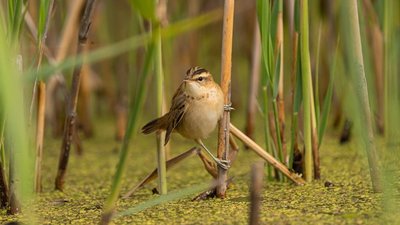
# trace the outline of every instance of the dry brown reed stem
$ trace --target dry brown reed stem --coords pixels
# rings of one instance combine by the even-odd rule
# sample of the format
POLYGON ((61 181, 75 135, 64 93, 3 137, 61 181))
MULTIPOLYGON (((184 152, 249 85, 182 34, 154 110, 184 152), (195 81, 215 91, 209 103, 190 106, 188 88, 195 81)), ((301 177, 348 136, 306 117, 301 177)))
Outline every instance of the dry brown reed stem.
POLYGON ((247 110, 246 121, 246 126, 245 131, 246 135, 252 139, 254 139, 255 121, 256 110, 257 98, 259 87, 260 72, 261 56, 261 45, 259 28, 258 23, 256 17, 253 35, 253 52, 252 56, 251 75, 251 79, 249 83, 249 90, 247 110))
POLYGON ((38 16, 37 16, 39 11, 38 8, 39 8, 38 5, 38 0, 30 0, 29 3, 28 5, 27 3, 28 9, 26 13, 29 13, 32 17, 33 19, 34 17, 34 21, 37 21, 38 16))
MULTIPOLYGON (((231 105, 231 92, 230 94, 231 84, 232 43, 233 33, 234 7, 234 0, 225 0, 224 3, 223 30, 222 44, 221 65, 221 88, 224 94, 224 105, 229 106, 231 105)), ((225 110, 222 118, 219 125, 218 140, 218 150, 217 155, 219 159, 230 160, 228 159, 229 153, 229 134, 230 114, 229 110, 225 110)), ((226 181, 227 181, 228 171, 222 168, 218 167, 218 178, 219 182, 217 186, 217 196, 220 198, 224 198, 225 196, 227 186, 226 181)))
MULTIPOLYGON (((62 141, 61 152, 59 160, 57 176, 55 182, 55 188, 59 190, 63 190, 64 180, 65 175, 68 162, 71 143, 73 138, 75 129, 74 128, 76 121, 76 107, 78 98, 80 79, 81 65, 77 65, 74 69, 72 81, 71 90, 70 96, 68 102, 67 117, 65 122, 63 142, 62 141)), ((78 39, 78 47, 77 54, 80 54, 83 50, 86 43, 91 22, 91 18, 94 10, 96 0, 88 0, 86 3, 85 10, 81 22, 78 39)))
MULTIPOLYGON (((79 100, 78 107, 79 119, 78 123, 80 128, 82 128, 83 132, 86 137, 91 137, 93 134, 93 127, 90 113, 91 91, 90 85, 91 73, 94 71, 91 71, 90 65, 86 63, 85 62, 82 66, 80 87, 79 96, 80 102, 79 100)), ((89 45, 85 45, 83 53, 85 58, 87 57, 87 54, 89 50, 89 45)))
MULTIPOLYGON (((53 59, 51 59, 50 64, 54 65, 59 63, 64 60, 71 48, 70 48, 72 41, 76 36, 77 28, 78 21, 82 12, 82 9, 86 1, 78 0, 68 0, 69 7, 61 35, 61 37, 58 43, 58 48, 53 59)), ((53 125, 53 134, 60 134, 62 131, 62 126, 57 126, 59 122, 57 119, 55 105, 57 100, 54 99, 54 95, 49 94, 47 97, 48 106, 51 110, 48 110, 50 120, 53 125)), ((59 87, 60 81, 66 84, 64 76, 57 74, 50 77, 47 82, 48 86, 53 87, 59 87)), ((80 144, 74 141, 77 146, 75 147, 79 148, 80 144)))
POLYGON ((230 151, 229 158, 232 162, 232 163, 234 162, 236 158, 240 148, 239 147, 239 146, 232 135, 230 135, 230 151))
POLYGON ((261 195, 263 183, 263 178, 264 162, 257 162, 252 165, 251 172, 250 194, 250 207, 249 224, 252 225, 258 225, 259 223, 259 218, 261 202, 262 198, 261 195))
POLYGON ((249 147, 258 155, 265 160, 271 165, 278 170, 284 175, 294 182, 294 183, 298 185, 302 185, 306 182, 300 177, 296 174, 290 171, 287 167, 277 160, 266 151, 237 128, 232 124, 230 124, 230 132, 236 137, 249 147))
POLYGON ((76 27, 78 23, 80 14, 82 13, 82 9, 86 1, 80 0, 73 0, 75 1, 71 1, 71 5, 70 6, 65 24, 62 31, 61 38, 59 42, 59 46, 56 57, 56 62, 58 63, 62 61, 66 56, 70 48, 70 45, 75 36, 75 33, 76 27))
POLYGON ((384 129, 384 89, 384 65, 383 61, 384 57, 383 42, 384 44, 383 35, 379 25, 379 21, 378 17, 370 0, 363 0, 363 4, 365 13, 369 19, 370 25, 371 26, 367 26, 367 32, 370 45, 371 43, 373 61, 375 77, 375 82, 377 106, 376 123, 379 133, 383 135, 384 129))
MULTIPOLYGON (((199 148, 195 147, 192 148, 171 159, 166 162, 166 168, 167 170, 171 168, 183 160, 197 153, 200 153, 201 151, 199 148)), ((158 176, 158 170, 156 167, 151 173, 146 176, 143 180, 136 185, 130 188, 130 192, 129 190, 123 197, 124 198, 128 198, 136 191, 151 181, 157 178, 158 176)))
MULTIPOLYGON (((71 2, 71 6, 68 13, 59 44, 59 48, 57 54, 54 58, 49 50, 43 42, 42 46, 43 50, 46 57, 50 64, 54 65, 61 62, 65 57, 69 49, 70 44, 72 40, 75 36, 75 29, 85 1, 77 0, 71 2)), ((31 15, 27 12, 24 18, 27 26, 30 32, 35 40, 37 36, 37 29, 31 15)), ((54 83, 59 83, 60 81, 64 81, 64 77, 59 74, 54 75, 56 76, 51 76, 47 82, 50 87, 55 86, 59 86, 54 83)), ((54 102, 52 98, 54 96, 49 95, 46 100, 48 107, 53 107, 54 102)), ((74 141, 76 145, 77 149, 81 148, 81 144, 74 141)), ((55 118, 53 109, 50 116, 51 118, 55 118)), ((57 124, 59 121, 52 121, 53 124, 57 124)))
POLYGON ((286 8, 287 14, 286 12, 288 24, 289 29, 289 35, 292 40, 293 40, 295 31, 295 23, 294 19, 295 9, 294 11, 295 4, 295 0, 286 0, 284 5, 286 8))
POLYGON ((36 149, 35 172, 35 177, 34 181, 35 189, 36 192, 40 192, 42 191, 41 178, 42 177, 41 173, 41 169, 43 153, 43 144, 44 136, 45 120, 46 98, 46 86, 45 82, 39 80, 38 85, 38 89, 37 96, 38 94, 37 111, 37 116, 36 139, 36 149))
MULTIPOLYGON (((41 192, 42 190, 41 180, 42 175, 41 174, 41 170, 43 150, 43 146, 45 123, 46 96, 46 86, 45 82, 40 80, 37 85, 38 90, 37 97, 37 112, 36 143, 36 149, 35 172, 35 176, 34 183, 36 192, 41 192)), ((51 0, 49 4, 45 25, 41 40, 39 40, 39 56, 37 64, 37 69, 39 70, 41 63, 43 55, 44 47, 47 36, 50 20, 54 3, 54 0, 51 0)))
MULTIPOLYGON (((75 39, 77 30, 78 22, 80 17, 82 13, 82 10, 86 1, 80 0, 69 0, 69 6, 68 11, 61 35, 58 45, 59 46, 57 50, 53 64, 57 64, 64 60, 71 49, 70 47, 73 39, 75 39)), ((52 95, 48 95, 49 107, 53 107, 52 110, 49 110, 50 114, 50 118, 53 119, 52 123, 57 124, 60 122, 55 119, 57 118, 56 113, 54 107, 55 101, 52 95)), ((53 83, 57 83, 61 80, 65 82, 65 77, 58 74, 50 77, 47 82, 49 86, 58 86, 53 83)), ((54 133, 62 133, 62 126, 56 126, 52 128, 56 131, 54 133), (60 130, 56 129, 60 127, 60 130)), ((81 144, 74 138, 74 143, 77 149, 82 149, 81 144)))
MULTIPOLYGON (((276 37, 275 50, 275 57, 280 56, 280 62, 279 74, 280 72, 279 78, 278 93, 277 97, 278 113, 280 136, 282 147, 283 162, 288 166, 288 161, 286 149, 285 130, 285 118, 284 95, 284 87, 283 83, 284 79, 284 44, 283 39, 284 35, 283 30, 283 8, 278 12, 277 19, 276 37)), ((275 4, 280 4, 279 1, 275 1, 275 4)))

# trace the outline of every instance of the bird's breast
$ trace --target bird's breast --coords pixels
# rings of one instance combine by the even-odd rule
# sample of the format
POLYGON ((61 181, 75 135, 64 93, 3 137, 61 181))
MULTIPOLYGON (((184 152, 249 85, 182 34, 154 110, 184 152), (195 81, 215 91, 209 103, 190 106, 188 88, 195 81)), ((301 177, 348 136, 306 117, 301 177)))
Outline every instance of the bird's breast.
POLYGON ((202 139, 207 137, 215 128, 218 122, 222 115, 223 111, 223 96, 222 92, 219 87, 215 88, 212 88, 205 92, 196 96, 188 96, 188 102, 189 106, 187 111, 184 116, 182 123, 177 127, 177 131, 186 138, 195 139, 201 138, 202 139))

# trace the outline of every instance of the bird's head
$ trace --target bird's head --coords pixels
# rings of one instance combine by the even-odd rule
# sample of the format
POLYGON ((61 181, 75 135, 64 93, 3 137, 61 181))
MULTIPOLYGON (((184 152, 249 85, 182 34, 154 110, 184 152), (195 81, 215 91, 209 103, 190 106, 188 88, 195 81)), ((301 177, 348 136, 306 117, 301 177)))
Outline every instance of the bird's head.
POLYGON ((199 67, 195 66, 197 67, 193 67, 188 70, 187 69, 186 75, 184 79, 184 83, 185 82, 192 86, 202 87, 206 87, 214 83, 213 78, 210 72, 203 68, 199 67))
POLYGON ((194 96, 198 96, 201 95, 214 85, 214 81, 212 76, 210 72, 203 68, 195 66, 186 71, 186 75, 184 79, 185 86, 185 90, 189 93, 194 96))

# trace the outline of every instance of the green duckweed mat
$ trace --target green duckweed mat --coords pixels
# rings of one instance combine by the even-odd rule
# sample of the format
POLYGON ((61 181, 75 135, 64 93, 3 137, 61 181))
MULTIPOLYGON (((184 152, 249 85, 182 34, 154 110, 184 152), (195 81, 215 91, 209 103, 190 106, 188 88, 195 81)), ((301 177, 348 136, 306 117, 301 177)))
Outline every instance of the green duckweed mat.
MULTIPOLYGON (((372 192, 366 158, 363 152, 353 143, 341 146, 329 133, 321 148, 321 179, 303 186, 296 186, 291 183, 282 183, 264 179, 260 219, 263 224, 380 224, 382 211, 380 202, 381 196, 372 192)), ((84 140, 84 154, 80 157, 72 149, 66 180, 64 192, 54 191, 54 182, 61 141, 48 138, 44 151, 43 180, 43 192, 35 198, 35 203, 22 215, 8 216, 4 210, 0 214, 0 222, 22 221, 26 224, 98 224, 102 207, 111 185, 111 180, 117 164, 119 143, 114 140, 114 130, 113 121, 103 120, 96 127, 95 138, 84 140)), ((238 157, 229 173, 234 182, 227 193, 227 199, 212 199, 200 201, 190 201, 195 195, 178 200, 155 206, 132 215, 112 219, 113 224, 244 224, 248 223, 249 205, 249 172, 252 164, 260 159, 252 152, 241 147, 238 157)), ((155 137, 138 134, 131 144, 128 167, 124 177, 122 193, 126 193, 130 187, 145 177, 156 165, 155 137)), ((168 190, 175 191, 212 181, 211 177, 205 170, 199 158, 194 155, 168 171, 168 190)), ((158 185, 154 181, 128 199, 121 199, 117 206, 117 213, 149 200, 159 198, 150 191, 158 185)), ((176 155, 195 145, 192 141, 185 140, 174 133, 171 144, 171 156, 176 155)), ((216 140, 211 138, 205 142, 209 146, 216 146, 216 140)), ((263 145, 262 137, 258 141, 263 145)))

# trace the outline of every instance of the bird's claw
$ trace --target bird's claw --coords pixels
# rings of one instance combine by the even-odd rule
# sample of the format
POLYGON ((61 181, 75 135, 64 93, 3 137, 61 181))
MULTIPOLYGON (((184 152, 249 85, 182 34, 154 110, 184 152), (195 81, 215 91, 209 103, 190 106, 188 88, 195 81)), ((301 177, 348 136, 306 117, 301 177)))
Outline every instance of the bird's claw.
POLYGON ((228 170, 230 167, 230 162, 229 160, 217 159, 216 162, 219 167, 223 169, 228 170))
POLYGON ((232 107, 232 103, 228 103, 230 104, 224 105, 224 110, 227 111, 231 111, 235 109, 232 107))

